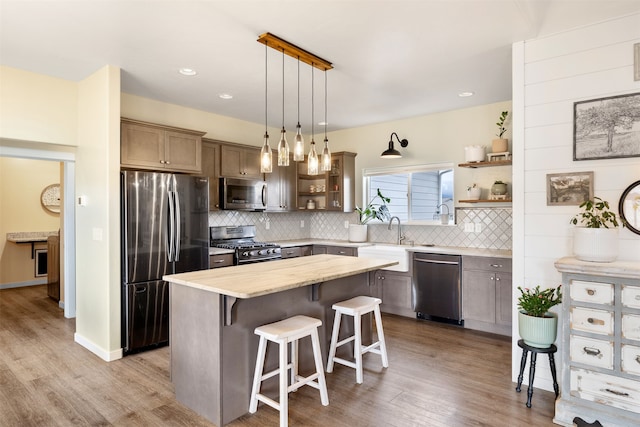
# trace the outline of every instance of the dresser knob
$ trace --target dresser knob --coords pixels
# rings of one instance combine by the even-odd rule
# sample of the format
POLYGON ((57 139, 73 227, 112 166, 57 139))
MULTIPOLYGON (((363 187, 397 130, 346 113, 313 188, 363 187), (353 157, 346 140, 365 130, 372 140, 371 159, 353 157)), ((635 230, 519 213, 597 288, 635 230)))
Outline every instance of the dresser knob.
POLYGON ((599 349, 587 347, 583 347, 584 352, 588 355, 593 356, 597 356, 601 354, 601 352, 599 349))
POLYGON ((587 294, 591 296, 595 295, 596 291, 592 289, 588 289, 587 292, 587 294))
POLYGON ((604 321, 599 319, 595 319, 590 317, 590 318, 587 319, 587 322, 591 324, 600 325, 604 325, 605 322, 604 321))
POLYGON ((619 391, 610 389, 608 389, 608 388, 604 390, 612 394, 619 396, 629 396, 629 393, 619 391))

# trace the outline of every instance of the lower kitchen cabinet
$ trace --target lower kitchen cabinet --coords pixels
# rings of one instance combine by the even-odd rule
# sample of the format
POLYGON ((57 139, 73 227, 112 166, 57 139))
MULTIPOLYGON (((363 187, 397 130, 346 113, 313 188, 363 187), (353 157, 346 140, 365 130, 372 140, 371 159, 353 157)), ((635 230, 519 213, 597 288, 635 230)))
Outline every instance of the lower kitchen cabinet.
POLYGON ((404 273, 385 270, 377 270, 370 273, 369 280, 372 295, 383 300, 380 308, 382 312, 415 318, 416 314, 413 309, 412 276, 408 273, 404 273))
POLYGON ((211 255, 209 257, 209 269, 224 267, 228 266, 232 266, 234 261, 234 255, 231 253, 227 254, 223 254, 211 255))
POLYGON ((511 259, 505 258, 463 256, 462 286, 463 290, 463 312, 464 324, 466 328, 474 329, 503 335, 511 336, 512 314, 511 310, 512 292, 511 259))
POLYGON ((313 254, 329 254, 336 255, 353 256, 357 256, 357 248, 355 247, 336 246, 330 245, 313 245, 313 254))
POLYGON ((281 248, 281 255, 283 259, 299 257, 312 255, 312 245, 306 245, 304 246, 300 246, 281 248))

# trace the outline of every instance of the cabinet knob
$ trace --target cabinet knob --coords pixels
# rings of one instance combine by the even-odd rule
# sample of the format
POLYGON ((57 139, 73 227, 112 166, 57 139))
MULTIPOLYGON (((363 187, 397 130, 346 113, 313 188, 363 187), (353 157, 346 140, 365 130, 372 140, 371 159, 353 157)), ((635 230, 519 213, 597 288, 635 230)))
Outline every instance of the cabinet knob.
POLYGON ((500 278, 498 277, 495 278, 496 281, 500 281, 500 278))
POLYGON ((214 263, 222 263, 225 261, 221 259, 219 260, 214 260, 214 263))
POLYGON ((165 161, 163 160, 159 160, 160 164, 165 164, 165 161))
POLYGON ((491 264, 491 267, 498 268, 502 268, 502 265, 500 264, 491 264))
POLYGON ((171 164, 171 162, 170 161, 166 161, 163 163, 167 164, 171 164))
POLYGON ((599 325, 603 325, 605 324, 604 320, 596 319, 590 317, 590 318, 587 319, 587 322, 591 324, 599 325))

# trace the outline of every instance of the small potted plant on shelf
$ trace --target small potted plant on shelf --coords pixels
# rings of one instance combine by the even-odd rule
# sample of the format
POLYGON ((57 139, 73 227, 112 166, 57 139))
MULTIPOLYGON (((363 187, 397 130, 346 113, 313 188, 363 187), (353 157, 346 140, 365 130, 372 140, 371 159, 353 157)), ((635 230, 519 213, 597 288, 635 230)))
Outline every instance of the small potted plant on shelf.
POLYGON ((492 186, 491 189, 491 194, 494 195, 503 195, 507 194, 507 184, 500 180, 496 180, 492 186))
POLYGON ((479 200, 481 195, 481 190, 475 183, 467 187, 467 196, 469 200, 479 200))
POLYGON ((389 220, 391 216, 386 204, 391 202, 390 198, 386 197, 377 189, 376 194, 369 202, 367 205, 362 208, 356 207, 356 211, 358 214, 358 224, 350 224, 349 231, 349 241, 354 242, 365 242, 367 239, 367 225, 371 220, 376 219, 383 221, 389 220))
POLYGON ((539 285, 534 288, 524 288, 518 287, 521 293, 518 299, 518 322, 519 334, 526 344, 534 347, 547 348, 554 343, 557 335, 557 314, 549 311, 551 307, 561 303, 562 299, 561 284, 556 288, 550 288, 541 290, 539 285))
POLYGON ((615 213, 610 210, 609 202, 603 200, 598 197, 594 197, 593 200, 587 200, 580 205, 582 212, 574 216, 569 222, 575 226, 573 236, 573 249, 574 255, 578 260, 597 262, 612 262, 617 258, 618 252, 618 228, 619 224, 615 213))
POLYGON ((495 123, 498 127, 498 133, 495 135, 499 138, 492 141, 492 153, 501 153, 508 152, 508 140, 502 137, 506 131, 505 122, 508 116, 509 112, 504 110, 499 117, 498 121, 495 123))

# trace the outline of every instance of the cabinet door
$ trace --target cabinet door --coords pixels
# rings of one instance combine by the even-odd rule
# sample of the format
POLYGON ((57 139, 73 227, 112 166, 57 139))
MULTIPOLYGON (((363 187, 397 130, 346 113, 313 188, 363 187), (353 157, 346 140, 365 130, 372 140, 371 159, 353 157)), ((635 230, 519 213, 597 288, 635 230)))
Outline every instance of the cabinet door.
MULTIPOLYGON (((248 178, 259 179, 263 179, 263 175, 260 170, 260 154, 261 150, 252 148, 245 148, 243 151, 243 166, 244 176, 248 178)), ((278 168, 276 160, 274 168, 278 168)), ((276 159, 278 158, 276 157, 273 158, 276 159)), ((293 165, 288 166, 292 167, 293 165)))
POLYGON ((220 254, 216 255, 209 255, 209 269, 224 267, 233 265, 233 258, 234 260, 233 254, 220 254))
POLYGON ((219 180, 220 172, 219 174, 220 154, 220 145, 212 142, 203 142, 202 147, 202 175, 209 177, 209 210, 214 211, 219 210, 219 180))
POLYGON ((495 273, 496 312, 495 319, 496 323, 498 324, 510 326, 512 323, 512 276, 508 273, 495 273))
POLYGON ((180 171, 196 173, 201 173, 202 169, 201 161, 202 149, 201 136, 193 135, 178 132, 165 131, 165 167, 174 171, 180 171))
POLYGON ((394 314, 409 317, 415 317, 414 306, 413 301, 412 280, 409 275, 383 270, 376 270, 370 278, 370 284, 373 280, 372 294, 383 301, 380 307, 382 312, 394 314))
MULTIPOLYGON (((265 180, 267 184, 267 204, 266 211, 271 212, 279 212, 285 210, 284 206, 283 197, 281 190, 281 171, 285 168, 274 165, 271 173, 265 173, 265 180)), ((277 151, 272 151, 272 158, 277 160, 277 151)))
POLYGON ((165 131, 159 128, 124 122, 121 125, 121 165, 124 166, 156 170, 164 168, 165 154, 165 131))
POLYGON ((300 247, 289 247, 285 248, 281 248, 281 255, 283 259, 289 258, 293 258, 302 256, 302 252, 300 247))
POLYGON ((476 270, 463 270, 463 313, 464 319, 476 320, 491 323, 495 323, 496 309, 496 297, 495 292, 494 273, 488 271, 476 270))
POLYGON ((313 254, 312 247, 311 245, 307 245, 309 246, 304 246, 300 247, 301 251, 301 256, 309 256, 313 254))
POLYGON ((327 254, 328 252, 328 247, 323 245, 313 245, 312 249, 312 253, 315 255, 318 254, 327 254))
POLYGON ((226 177, 232 177, 245 178, 244 169, 242 164, 243 150, 241 147, 226 145, 221 145, 221 152, 220 175, 226 177))

